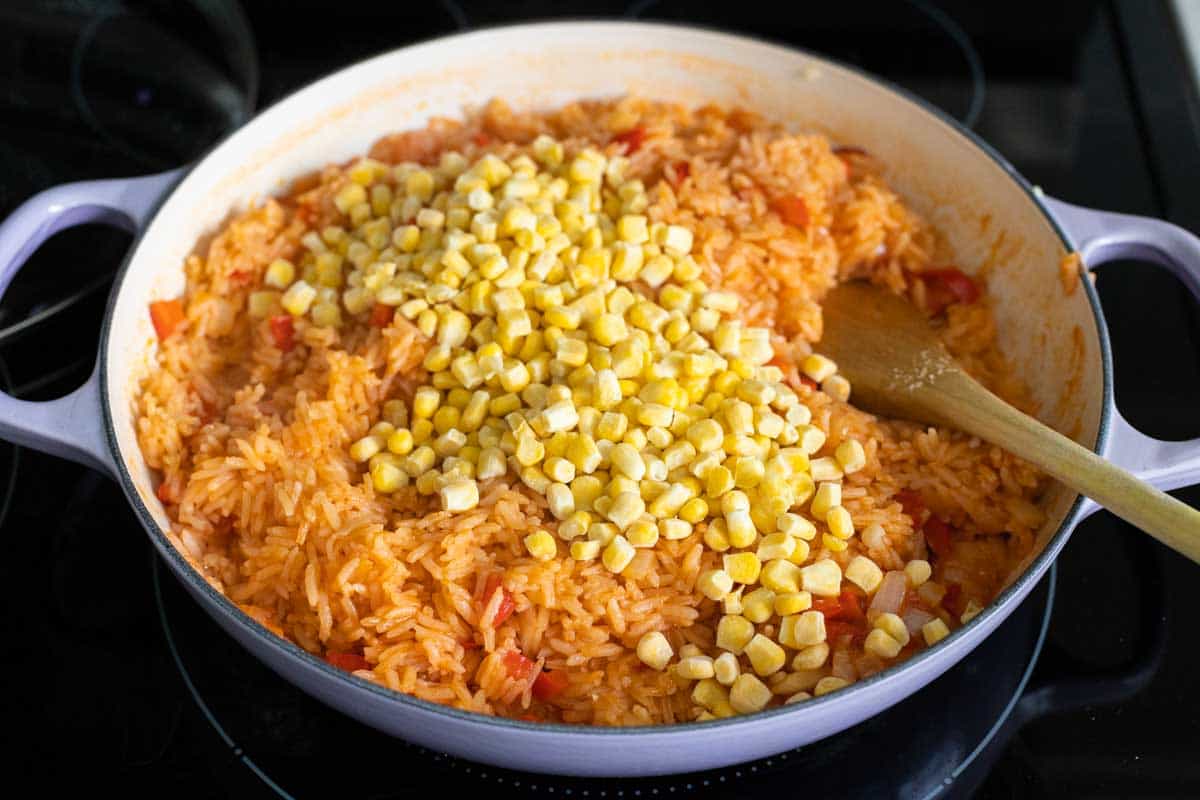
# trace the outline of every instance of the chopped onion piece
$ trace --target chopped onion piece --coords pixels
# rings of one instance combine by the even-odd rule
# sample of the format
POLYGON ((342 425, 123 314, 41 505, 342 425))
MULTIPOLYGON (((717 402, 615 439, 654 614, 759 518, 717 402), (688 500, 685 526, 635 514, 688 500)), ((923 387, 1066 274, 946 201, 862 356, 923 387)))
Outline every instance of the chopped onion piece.
POLYGON ((919 634, 923 625, 935 618, 934 615, 917 608, 907 609, 901 617, 910 635, 915 637, 919 634))
POLYGON ((893 570, 886 573, 878 587, 867 612, 868 619, 872 619, 879 614, 888 613, 899 614, 907 587, 907 580, 904 571, 893 570))

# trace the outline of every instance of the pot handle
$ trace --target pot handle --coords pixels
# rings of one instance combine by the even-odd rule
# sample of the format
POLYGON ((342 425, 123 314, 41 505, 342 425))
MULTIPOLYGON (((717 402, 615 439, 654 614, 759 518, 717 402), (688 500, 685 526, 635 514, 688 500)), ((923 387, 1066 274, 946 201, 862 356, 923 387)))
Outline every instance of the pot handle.
MULTIPOLYGON (((1200 239, 1181 227, 1157 219, 1088 209, 1043 196, 1042 202, 1060 224, 1089 268, 1117 259, 1130 258, 1151 261, 1170 270, 1200 300, 1200 239)), ((1112 434, 1108 457, 1111 461, 1157 487, 1167 490, 1200 483, 1200 438, 1175 442, 1159 440, 1139 432, 1114 407, 1111 418, 1112 434)), ((1098 507, 1089 502, 1087 513, 1098 507)))
MULTIPOLYGON (((135 233, 143 228, 167 192, 179 181, 185 170, 181 169, 135 178, 79 182, 53 187, 28 199, 0 224, 0 297, 25 262, 41 243, 61 229, 88 223, 103 223, 135 233)), ((98 361, 87 381, 73 392, 55 400, 40 402, 23 401, 0 391, 0 438, 78 462, 111 475, 117 472, 106 438, 99 384, 99 365, 98 361)))

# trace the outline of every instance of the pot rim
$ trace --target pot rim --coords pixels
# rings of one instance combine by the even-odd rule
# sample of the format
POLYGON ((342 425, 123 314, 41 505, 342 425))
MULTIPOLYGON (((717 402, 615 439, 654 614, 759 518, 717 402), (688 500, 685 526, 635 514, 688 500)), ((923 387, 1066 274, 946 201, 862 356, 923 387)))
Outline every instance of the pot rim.
MULTIPOLYGON (((727 730, 825 706, 871 690, 931 659, 941 658, 941 652, 999 614, 1016 597, 1025 595, 1046 571, 1080 519, 1085 497, 1077 495, 1059 526, 1035 559, 984 610, 937 645, 838 691, 797 704, 781 706, 746 715, 701 722, 611 727, 551 722, 534 722, 476 713, 429 701, 356 677, 266 629, 215 588, 183 556, 168 539, 139 494, 123 458, 114 424, 108 386, 108 350, 113 314, 130 267, 144 237, 164 203, 175 194, 178 184, 162 196, 145 226, 136 235, 115 277, 102 323, 99 345, 99 378, 103 425, 119 483, 155 546, 176 575, 226 617, 289 660, 319 672, 348 688, 368 691, 381 701, 404 704, 416 711, 489 729, 502 728, 518 733, 556 734, 583 737, 685 736, 697 732, 727 730)), ((424 39, 363 59, 321 76, 288 93, 215 142, 191 167, 188 173, 232 137, 270 111, 321 82, 412 48, 539 30, 552 34, 557 30, 606 26, 636 29, 645 33, 668 31, 690 33, 729 43, 751 44, 805 56, 816 63, 839 68, 899 96, 966 139, 1017 184, 1043 216, 1068 252, 1076 248, 1042 200, 1041 190, 1030 183, 991 145, 943 110, 911 92, 853 65, 765 37, 729 32, 706 26, 581 17, 488 26, 424 39)), ((1097 330, 1102 371, 1102 405, 1093 452, 1103 455, 1108 445, 1113 404, 1111 345, 1098 293, 1090 281, 1081 280, 1097 330)))

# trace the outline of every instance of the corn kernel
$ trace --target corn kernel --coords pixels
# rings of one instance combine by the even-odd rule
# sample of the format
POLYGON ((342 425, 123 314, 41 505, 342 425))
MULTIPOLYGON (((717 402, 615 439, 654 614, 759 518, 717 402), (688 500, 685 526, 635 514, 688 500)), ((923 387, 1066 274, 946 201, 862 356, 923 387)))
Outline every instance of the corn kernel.
POLYGON ((928 646, 932 646, 948 636, 950 632, 948 627, 943 620, 935 618, 923 625, 921 630, 923 638, 928 646))
POLYGON ((851 516, 847 510, 840 505, 830 509, 826 515, 826 523, 833 535, 843 541, 850 538, 854 534, 855 530, 851 516))
POLYGON ((722 704, 728 703, 728 691, 714 679, 703 679, 697 683, 692 692, 692 701, 711 710, 722 704))
POLYGON ((814 353, 803 359, 799 366, 802 373, 815 382, 820 383, 837 372, 837 365, 831 360, 821 355, 814 353))
POLYGON ((726 571, 719 570, 708 570, 700 574, 696 587, 708 598, 715 601, 721 601, 733 588, 733 580, 726 571))
POLYGON ((845 474, 852 474, 862 469, 866 464, 866 458, 865 451, 861 443, 853 439, 848 439, 839 444, 835 452, 835 457, 845 474))
POLYGON ((842 573, 840 566, 834 561, 827 558, 801 568, 802 584, 803 589, 817 595, 826 596, 836 596, 840 594, 842 573))
POLYGON ((762 585, 776 592, 799 592, 802 578, 802 568, 785 558, 777 558, 766 563, 762 570, 760 581, 762 585))
POLYGON ((916 559, 907 563, 904 569, 907 579, 909 585, 915 588, 918 588, 928 581, 932 574, 932 570, 928 561, 916 559))
POLYGON ((615 573, 619 574, 628 566, 636 554, 635 549, 623 536, 616 535, 603 551, 602 560, 606 568, 615 573))
POLYGON ((858 586, 869 594, 874 592, 883 579, 883 573, 879 566, 869 558, 859 555, 850 561, 845 570, 845 578, 858 586))
POLYGON ((840 481, 843 477, 843 471, 841 467, 835 459, 831 457, 822 457, 814 459, 810 462, 810 473, 813 480, 818 482, 823 481, 827 482, 840 481))
POLYGON ((539 561, 547 561, 553 559, 557 554, 557 545, 552 535, 544 530, 540 529, 524 537, 523 542, 529 555, 539 561))
POLYGON ((899 643, 902 647, 908 644, 910 640, 910 635, 906 625, 898 615, 888 612, 877 615, 873 623, 874 627, 885 632, 899 643))
POLYGON ((775 595, 773 591, 763 586, 745 595, 742 600, 742 609, 741 614, 752 623, 762 623, 767 621, 773 613, 775 595))
POLYGON ((443 510, 455 512, 470 510, 478 505, 479 499, 478 486, 474 480, 454 480, 440 488, 439 493, 443 510))
POLYGON ((729 693, 729 702, 738 713, 751 713, 759 711, 766 707, 772 697, 770 689, 757 678, 747 673, 740 674, 731 687, 729 693))
POLYGON ((774 601, 774 613, 781 618, 798 614, 811 608, 812 601, 810 592, 788 592, 777 593, 774 601))
POLYGON ((730 548, 730 544, 725 526, 724 520, 719 518, 711 521, 708 526, 704 534, 703 539, 706 546, 711 550, 718 552, 724 552, 730 548))
POLYGON ((902 646, 897 640, 881 629, 877 628, 869 632, 864 642, 864 649, 882 659, 893 659, 900 653, 902 646))
POLYGON ((800 650, 792 660, 792 669, 799 671, 819 670, 826 662, 830 653, 830 647, 826 642, 810 645, 800 650))
POLYGON ((761 569, 761 563, 755 554, 743 552, 724 556, 724 568, 736 583, 753 584, 758 580, 761 569))
POLYGON ((739 615, 724 615, 718 624, 716 639, 716 646, 739 656, 755 634, 754 626, 750 621, 739 615))
POLYGON ((806 611, 795 617, 785 618, 791 621, 788 627, 789 641, 783 641, 782 630, 780 639, 784 644, 797 649, 801 649, 825 642, 826 638, 825 617, 820 611, 806 611))
POLYGON ((507 471, 508 467, 503 451, 496 447, 485 447, 480 454, 476 470, 476 476, 480 481, 504 475, 507 471))
POLYGON ((571 542, 570 548, 570 554, 573 559, 579 561, 588 561, 593 560, 598 557, 603 546, 600 541, 590 540, 577 540, 571 542))
POLYGON ((777 529, 781 532, 803 541, 810 541, 816 536, 816 529, 812 522, 794 513, 787 512, 777 516, 775 524, 777 529))
POLYGON ((280 289, 285 289, 289 287, 295 278, 295 267, 293 263, 285 259, 276 259, 267 268, 264 274, 264 284, 280 289))
POLYGON ((680 520, 694 525, 706 518, 708 513, 708 505, 703 498, 695 497, 684 503, 677 513, 680 520))
POLYGON ((640 493, 629 491, 620 493, 613 501, 612 505, 607 514, 610 521, 615 524, 620 531, 624 531, 647 510, 640 493))
MULTIPOLYGON (((818 452, 826 441, 826 434, 817 427, 809 424, 797 425, 798 438, 796 445, 801 451, 809 455, 818 452)), ((839 480, 841 476, 826 478, 818 478, 814 475, 814 480, 839 480)), ((839 466, 836 472, 840 472, 839 466)), ((804 406, 796 406, 802 408, 804 406)))
POLYGON ((819 485, 810 505, 810 511, 812 515, 819 518, 825 516, 830 509, 841 504, 841 484, 833 482, 824 482, 819 485))
POLYGON ((387 448, 391 453, 402 456, 411 453, 414 446, 414 438, 411 431, 403 428, 394 431, 387 439, 386 444, 387 448))
POLYGON ((756 674, 762 677, 766 677, 779 671, 786 662, 786 656, 784 650, 776 643, 762 634, 756 634, 745 647, 745 652, 751 663, 756 674))
POLYGON ((821 382, 821 390, 834 399, 843 402, 848 402, 851 394, 851 384, 844 376, 836 374, 830 376, 821 382))
POLYGON ((543 466, 543 470, 547 476, 553 480, 563 484, 569 483, 575 476, 575 466, 569 461, 560 457, 548 457, 543 466))
POLYGON ((645 664, 656 670, 661 671, 665 669, 674 653, 667 639, 661 632, 652 631, 646 633, 639 639, 636 650, 639 659, 645 664))
POLYGON ((849 685, 849 682, 844 679, 833 676, 828 676, 818 681, 813 690, 813 695, 819 697, 839 690, 849 685))
MULTIPOLYGON (((672 483, 648 505, 648 512, 659 519, 667 519, 675 516, 686 502, 691 498, 691 491, 684 483, 672 483)), ((653 461, 651 466, 660 468, 663 478, 667 477, 665 465, 660 461, 653 461)))
POLYGON ((660 535, 659 526, 649 519, 641 518, 633 522, 625 532, 626 537, 632 546, 636 548, 648 548, 656 545, 660 535))
POLYGON ((303 280, 298 280, 289 287, 283 294, 280 300, 281 307, 293 316, 301 316, 308 312, 318 295, 317 289, 303 280))
POLYGON ((352 444, 349 449, 349 454, 355 461, 362 462, 368 461, 371 457, 383 450, 384 442, 379 436, 369 435, 352 444))
POLYGON ((679 677, 689 680, 699 680, 713 678, 715 673, 713 659, 704 655, 691 655, 681 658, 675 668, 676 673, 679 677))
POLYGON ((768 535, 759 542, 757 553, 758 558, 764 562, 776 559, 788 559, 796 549, 796 540, 785 532, 777 532, 768 535))
POLYGON ((706 492, 711 498, 719 497, 728 492, 734 488, 734 481, 732 473, 725 466, 716 466, 710 470, 705 477, 706 487, 706 492))
MULTIPOLYGON (((601 542, 605 547, 609 544, 618 536, 619 532, 617 528, 614 524, 606 522, 594 522, 588 526, 587 534, 588 538, 594 540, 601 542)), ((605 498, 599 498, 600 501, 605 498)))

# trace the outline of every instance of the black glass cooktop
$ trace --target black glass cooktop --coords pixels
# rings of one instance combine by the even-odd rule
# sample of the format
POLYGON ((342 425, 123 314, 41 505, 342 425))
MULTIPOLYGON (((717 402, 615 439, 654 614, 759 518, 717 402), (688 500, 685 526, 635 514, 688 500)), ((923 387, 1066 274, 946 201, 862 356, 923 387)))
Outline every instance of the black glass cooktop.
MULTIPOLYGON (((1082 523, 1051 574, 1008 622, 975 653, 925 690, 855 729, 798 751, 711 773, 626 781, 589 781, 520 774, 453 759, 382 736, 320 705, 276 677, 220 632, 161 568, 116 485, 81 467, 0 443, 0 585, 4 585, 1 706, 9 771, 54 797, 84 781, 94 791, 180 797, 407 797, 424 788, 496 796, 652 797, 857 796, 1014 798, 1200 796, 1200 707, 1192 687, 1200 650, 1194 631, 1196 568, 1105 513, 1082 523), (383 763, 387 768, 346 779, 347 766, 383 763)), ((465 28, 550 17, 628 17, 691 23, 771 38, 852 63, 905 87, 970 125, 1048 192, 1079 203, 1160 216, 1200 231, 1200 162, 1195 95, 1169 6, 1156 2, 978 3, 868 0, 791 5, 749 0, 723 6, 668 0, 491 3, 435 0, 422 4, 199 0, 168 2, 13 0, 0 6, 0 215, 40 189, 65 181, 153 172, 186 163, 265 105, 312 79, 370 54, 465 28)), ((53 398, 81 382, 90 370, 103 303, 129 236, 88 226, 58 234, 33 257, 0 304, 0 387, 27 399, 53 398)), ((1200 435, 1200 330, 1195 305, 1173 278, 1144 264, 1106 266, 1098 284, 1113 337, 1118 402, 1132 421, 1163 439, 1200 435)), ((1200 490, 1177 494, 1196 506, 1200 490)))

